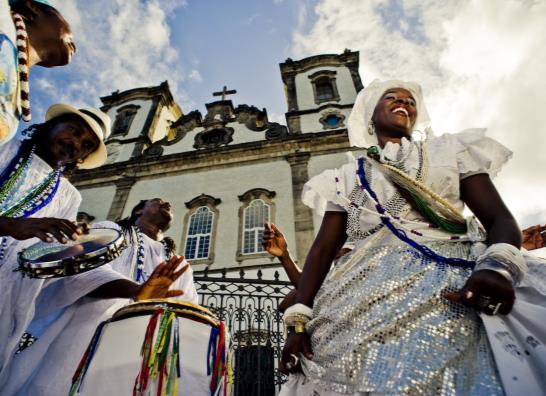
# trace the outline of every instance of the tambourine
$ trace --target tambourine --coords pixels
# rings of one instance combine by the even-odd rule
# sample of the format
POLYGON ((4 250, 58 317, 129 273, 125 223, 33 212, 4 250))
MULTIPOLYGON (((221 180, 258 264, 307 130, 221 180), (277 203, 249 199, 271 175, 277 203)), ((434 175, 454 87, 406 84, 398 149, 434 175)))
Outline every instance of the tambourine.
POLYGON ((94 269, 111 261, 118 257, 126 246, 125 238, 119 230, 109 228, 90 229, 88 234, 83 234, 75 241, 70 241, 64 244, 57 242, 47 243, 41 241, 20 252, 18 256, 19 270, 26 276, 33 278, 51 278, 68 276, 77 274, 94 269))

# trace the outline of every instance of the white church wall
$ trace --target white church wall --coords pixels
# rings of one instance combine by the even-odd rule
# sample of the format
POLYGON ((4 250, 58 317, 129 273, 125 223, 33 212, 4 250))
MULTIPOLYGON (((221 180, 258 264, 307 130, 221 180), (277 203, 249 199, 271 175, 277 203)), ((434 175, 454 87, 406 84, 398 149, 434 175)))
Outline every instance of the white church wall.
POLYGON ((203 131, 203 127, 198 127, 186 133, 186 134, 181 140, 170 146, 163 146, 163 155, 167 155, 177 153, 181 153, 185 152, 194 151, 195 149, 193 146, 195 142, 195 137, 199 132, 203 131))
POLYGON ((150 132, 150 138, 152 142, 157 141, 165 137, 168 132, 171 123, 176 122, 176 118, 171 111, 167 106, 163 106, 162 108, 154 130, 150 132))
MULTIPOLYGON (((295 235, 290 166, 286 161, 278 161, 190 173, 139 181, 133 186, 125 208, 125 216, 142 199, 160 197, 169 201, 172 205, 175 217, 171 229, 166 233, 176 241, 180 253, 184 252, 184 244, 182 240, 185 215, 188 211, 184 203, 189 201, 203 193, 222 200, 217 207, 219 214, 217 226, 214 252, 215 260, 212 269, 270 264, 274 263, 274 259, 267 256, 258 259, 244 260, 239 265, 236 260, 239 234, 239 210, 242 204, 237 197, 247 191, 256 188, 264 188, 277 193, 273 200, 275 204, 275 216, 272 220, 281 228, 286 237, 289 244, 295 252, 295 235)), ((200 270, 204 266, 196 266, 194 270, 200 270)))
MULTIPOLYGON (((265 131, 254 131, 250 130, 243 124, 236 122, 229 123, 225 126, 235 129, 233 135, 232 134, 233 141, 228 144, 228 146, 245 143, 260 141, 265 140, 265 131)), ((195 143, 195 136, 204 130, 201 126, 193 130, 188 132, 180 141, 171 146, 163 146, 164 150, 163 155, 178 153, 188 152, 196 150, 193 146, 195 143)))
POLYGON ((333 113, 339 113, 345 116, 345 118, 343 122, 343 126, 340 126, 340 128, 346 128, 348 119, 351 109, 349 108, 337 109, 339 108, 328 108, 323 110, 319 113, 304 114, 300 116, 300 125, 302 133, 327 131, 330 129, 324 129, 322 124, 319 120, 326 114, 333 113))
POLYGON ((79 211, 88 213, 96 218, 94 221, 102 221, 107 218, 108 212, 114 197, 116 189, 112 184, 111 186, 100 187, 88 189, 78 189, 82 196, 82 202, 80 206, 79 211))
POLYGON ((258 141, 265 140, 265 131, 253 131, 249 129, 243 124, 237 122, 231 123, 226 126, 234 129, 233 140, 229 145, 258 141))
MULTIPOLYGON (((144 128, 146 120, 151 109, 152 102, 148 100, 132 100, 134 101, 125 102, 119 106, 114 107, 108 110, 107 114, 109 115, 114 124, 117 114, 117 110, 128 105, 133 105, 140 106, 131 124, 127 134, 119 137, 122 140, 138 137, 144 128)), ((108 161, 109 163, 116 162, 121 162, 130 159, 134 149, 134 143, 129 144, 122 144, 119 146, 119 150, 114 161, 108 161)))

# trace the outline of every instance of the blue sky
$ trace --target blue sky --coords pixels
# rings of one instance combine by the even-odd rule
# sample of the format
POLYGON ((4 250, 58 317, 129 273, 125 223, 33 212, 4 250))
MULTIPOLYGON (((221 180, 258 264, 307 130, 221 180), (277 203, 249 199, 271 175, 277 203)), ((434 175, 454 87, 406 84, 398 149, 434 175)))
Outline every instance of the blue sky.
MULTIPOLYGON (((228 2, 215 0, 177 2, 178 6, 165 18, 170 31, 169 47, 177 50, 177 60, 169 64, 168 74, 159 73, 139 82, 132 80, 137 86, 159 83, 167 79, 174 87, 176 97, 186 113, 196 108, 205 112, 204 104, 213 100, 212 92, 219 91, 225 85, 238 91, 232 99, 237 104, 243 103, 267 108, 271 117, 282 121, 286 107, 283 88, 278 65, 291 55, 291 43, 293 28, 297 26, 302 3, 295 1, 238 1, 228 2), (177 75, 175 80, 172 75, 177 75)), ((87 56, 81 56, 88 45, 86 44, 76 56, 70 66, 53 70, 34 69, 31 78, 42 82, 46 79, 60 86, 67 84, 76 84, 81 66, 87 56)), ((48 104, 55 101, 54 91, 39 92, 35 90, 31 103, 37 106, 37 116, 48 104)), ((98 106, 98 98, 72 93, 65 98, 98 106)), ((117 89, 130 88, 125 84, 117 85, 113 80, 98 91, 101 96, 117 89)), ((85 1, 75 1, 84 25, 85 1)), ((75 28, 75 42, 80 41, 77 32, 84 29, 75 28)), ((62 11, 63 7, 62 1, 57 3, 62 11)), ((141 0, 140 7, 146 3, 141 0)))
POLYGON ((71 66, 50 70, 33 68, 31 75, 31 101, 35 121, 39 120, 50 103, 63 101, 78 105, 100 105, 99 96, 109 94, 113 91, 158 84, 168 78, 176 100, 186 113, 197 108, 204 113, 204 104, 213 100, 212 93, 225 85, 239 92, 232 98, 235 105, 242 103, 267 108, 270 120, 283 122, 286 108, 278 64, 288 57, 295 59, 323 53, 341 53, 345 48, 360 51, 360 73, 365 85, 376 78, 394 78, 417 81, 422 84, 435 133, 453 132, 472 127, 488 127, 488 134, 514 150, 514 156, 495 182, 504 198, 523 226, 546 221, 546 186, 544 182, 546 130, 543 114, 546 107, 546 53, 543 42, 546 35, 546 1, 537 0, 160 0, 55 0, 55 4, 72 24, 78 51, 71 66))

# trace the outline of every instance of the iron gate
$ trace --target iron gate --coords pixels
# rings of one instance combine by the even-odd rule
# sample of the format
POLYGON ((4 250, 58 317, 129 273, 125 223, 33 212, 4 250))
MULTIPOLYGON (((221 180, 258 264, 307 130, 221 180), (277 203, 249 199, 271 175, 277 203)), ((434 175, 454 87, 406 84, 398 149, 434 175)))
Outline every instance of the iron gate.
POLYGON ((286 377, 278 371, 278 364, 284 343, 284 332, 282 316, 277 310, 279 304, 292 287, 291 282, 279 280, 279 273, 275 270, 274 279, 264 279, 261 269, 257 273, 256 278, 246 278, 243 269, 239 273, 239 277, 227 277, 225 269, 220 273, 210 274, 206 269, 203 274, 195 274, 194 279, 199 296, 200 304, 210 309, 225 323, 230 333, 235 396, 272 396, 277 394, 286 377))

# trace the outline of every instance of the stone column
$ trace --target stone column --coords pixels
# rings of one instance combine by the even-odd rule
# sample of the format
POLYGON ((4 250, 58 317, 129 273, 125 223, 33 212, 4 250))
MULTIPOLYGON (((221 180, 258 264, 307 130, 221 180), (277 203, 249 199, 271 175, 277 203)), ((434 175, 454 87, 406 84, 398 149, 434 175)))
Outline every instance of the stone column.
POLYGON ((127 177, 122 179, 115 182, 116 186, 116 191, 110 208, 107 217, 107 219, 111 221, 115 221, 120 218, 123 214, 124 209, 130 192, 133 185, 135 184, 136 180, 134 177, 127 177))
POLYGON ((301 196, 304 184, 308 181, 309 177, 308 172, 308 162, 311 156, 307 151, 302 153, 294 153, 285 157, 289 163, 291 168, 292 186, 296 244, 296 253, 298 266, 302 269, 306 257, 315 235, 314 231, 312 210, 301 202, 301 196))

